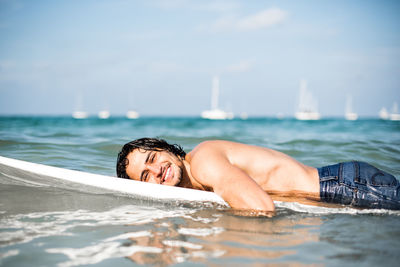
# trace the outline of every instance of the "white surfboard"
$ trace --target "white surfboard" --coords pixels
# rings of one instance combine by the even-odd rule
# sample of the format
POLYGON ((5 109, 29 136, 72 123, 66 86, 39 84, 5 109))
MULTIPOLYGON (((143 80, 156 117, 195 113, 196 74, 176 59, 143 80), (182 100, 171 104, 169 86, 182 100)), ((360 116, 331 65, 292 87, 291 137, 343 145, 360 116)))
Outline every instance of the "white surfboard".
POLYGON ((3 177, 8 177, 16 179, 35 176, 44 179, 55 179, 61 183, 65 181, 90 186, 120 193, 134 197, 159 200, 165 200, 191 202, 210 202, 225 206, 229 206, 221 197, 214 193, 203 191, 149 183, 96 174, 50 166, 19 160, 9 158, 0 156, 0 180, 3 177))
MULTIPOLYGON (((98 188, 100 192, 114 192, 138 199, 145 199, 157 201, 175 201, 187 203, 211 203, 227 207, 230 207, 222 198, 215 193, 197 190, 148 183, 108 176, 72 170, 8 158, 0 156, 0 183, 6 183, 10 180, 17 184, 26 184, 30 186, 57 186, 61 187, 72 188, 91 193, 98 190, 93 191, 88 188, 98 188)), ((343 213, 348 214, 391 214, 400 216, 400 210, 368 209, 358 209, 350 207, 341 207, 337 208, 313 206, 294 202, 288 202, 274 201, 274 204, 278 207, 289 209, 298 212, 321 214, 343 213)))

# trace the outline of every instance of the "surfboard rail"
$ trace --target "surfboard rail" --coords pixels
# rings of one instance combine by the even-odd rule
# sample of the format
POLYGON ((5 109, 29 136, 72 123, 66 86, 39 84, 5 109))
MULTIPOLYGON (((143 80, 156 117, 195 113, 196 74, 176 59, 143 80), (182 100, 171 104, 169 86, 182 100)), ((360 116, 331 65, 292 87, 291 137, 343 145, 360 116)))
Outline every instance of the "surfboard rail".
POLYGON ((7 171, 11 168, 28 173, 35 174, 41 176, 46 176, 57 179, 104 189, 129 195, 135 197, 135 196, 147 198, 152 198, 162 200, 173 200, 191 202, 211 202, 225 206, 229 205, 219 196, 212 192, 163 185, 147 183, 138 181, 97 174, 51 166, 0 156, 0 174, 7 174, 7 171))

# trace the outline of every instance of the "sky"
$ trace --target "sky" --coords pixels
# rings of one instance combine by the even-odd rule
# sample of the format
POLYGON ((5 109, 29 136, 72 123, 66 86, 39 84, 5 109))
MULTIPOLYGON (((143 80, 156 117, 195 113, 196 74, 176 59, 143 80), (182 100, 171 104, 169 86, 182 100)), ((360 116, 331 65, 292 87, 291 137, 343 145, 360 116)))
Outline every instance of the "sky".
POLYGON ((219 107, 237 114, 245 112, 251 116, 293 115, 298 105, 300 82, 306 81, 308 90, 317 101, 321 116, 343 116, 347 96, 352 96, 353 110, 361 116, 377 116, 382 106, 390 110, 394 102, 400 103, 400 1, 340 0, 332 1, 294 0, 290 1, 192 0, 131 0, 82 0, 58 1, 0 0, 0 115, 67 115, 78 109, 94 114, 106 108, 113 115, 122 115, 129 110, 136 110, 142 115, 199 116, 202 111, 210 108, 213 76, 218 76, 220 83, 219 107))

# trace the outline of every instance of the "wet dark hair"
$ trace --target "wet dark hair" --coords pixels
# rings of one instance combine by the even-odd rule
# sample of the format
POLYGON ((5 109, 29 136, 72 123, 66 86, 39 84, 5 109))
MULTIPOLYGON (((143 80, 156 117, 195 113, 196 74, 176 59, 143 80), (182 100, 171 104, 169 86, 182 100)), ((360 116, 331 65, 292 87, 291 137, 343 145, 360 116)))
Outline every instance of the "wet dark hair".
POLYGON ((181 146, 176 144, 168 144, 165 140, 156 138, 142 138, 129 142, 124 145, 119 153, 117 158, 116 171, 118 177, 123 178, 130 179, 126 172, 126 168, 129 163, 127 157, 133 150, 137 149, 141 149, 149 151, 165 151, 169 152, 173 154, 179 158, 184 159, 186 154, 181 146))

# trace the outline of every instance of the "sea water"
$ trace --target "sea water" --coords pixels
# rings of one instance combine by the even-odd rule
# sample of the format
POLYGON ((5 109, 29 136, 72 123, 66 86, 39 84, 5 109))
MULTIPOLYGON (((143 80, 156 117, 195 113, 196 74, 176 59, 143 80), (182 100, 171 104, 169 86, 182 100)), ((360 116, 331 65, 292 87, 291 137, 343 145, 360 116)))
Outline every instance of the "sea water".
MULTIPOLYGON (((0 266, 70 266, 85 265, 108 266, 262 266, 266 265, 289 266, 318 265, 325 266, 398 266, 400 251, 400 213, 396 211, 374 210, 361 210, 343 207, 329 208, 308 206, 297 203, 277 203, 277 214, 273 218, 241 216, 229 210, 211 206, 191 205, 145 201, 110 193, 101 193, 81 188, 68 188, 55 184, 44 186, 26 181, 21 177, 14 181, 0 176, 0 266)), ((251 118, 244 120, 211 121, 198 118, 156 117, 145 117, 134 120, 122 118, 76 120, 68 117, 0 117, 0 155, 32 162, 88 172, 115 176, 116 156, 122 144, 140 137, 160 137, 172 143, 181 144, 187 152, 204 140, 221 139, 268 147, 288 154, 304 164, 317 167, 352 160, 366 161, 400 178, 400 122, 365 119, 354 121, 333 118, 316 121, 298 121, 293 119, 251 118)))

